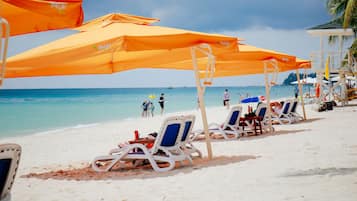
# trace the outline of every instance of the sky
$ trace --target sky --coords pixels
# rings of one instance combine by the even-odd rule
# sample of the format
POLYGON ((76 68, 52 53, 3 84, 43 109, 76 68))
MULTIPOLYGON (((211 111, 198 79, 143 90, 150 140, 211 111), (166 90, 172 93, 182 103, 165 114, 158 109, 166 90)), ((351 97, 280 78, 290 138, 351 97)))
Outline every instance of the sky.
MULTIPOLYGON (((276 0, 272 1, 262 0, 182 0, 178 1, 168 0, 84 0, 83 5, 85 21, 110 13, 125 13, 150 17, 159 18, 160 22, 154 24, 203 32, 223 34, 240 38, 247 44, 290 54, 305 59, 309 59, 312 52, 319 50, 320 44, 319 38, 308 35, 306 29, 329 21, 332 17, 327 13, 326 0, 276 0)), ((140 87, 195 86, 193 71, 158 70, 150 69, 141 69, 109 75, 58 76, 54 77, 21 78, 5 80, 3 88, 65 88, 140 87)), ((15 55, 24 51, 49 42, 66 36, 75 32, 68 30, 58 30, 12 37, 9 42, 9 56, 15 55)), ((213 81, 214 86, 239 86, 264 85, 264 79, 262 75, 255 75, 251 76, 242 76, 226 78, 218 78, 213 81)), ((282 73, 277 77, 280 83, 286 78, 288 73, 282 73)))

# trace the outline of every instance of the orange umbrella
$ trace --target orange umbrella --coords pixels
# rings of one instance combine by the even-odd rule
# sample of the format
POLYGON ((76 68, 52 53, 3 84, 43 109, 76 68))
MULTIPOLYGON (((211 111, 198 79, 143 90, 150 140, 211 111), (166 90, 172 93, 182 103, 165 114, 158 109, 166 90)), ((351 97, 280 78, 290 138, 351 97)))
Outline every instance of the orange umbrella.
MULTIPOLYGON (((302 60, 297 60, 295 56, 290 55, 283 53, 278 52, 249 45, 239 44, 238 48, 240 52, 231 52, 219 54, 215 54, 215 68, 213 76, 216 77, 235 76, 239 75, 264 74, 264 62, 270 60, 274 60, 277 64, 279 72, 294 70, 301 68, 307 68, 311 67, 310 61, 302 60)), ((178 62, 169 64, 163 64, 163 66, 170 66, 174 68, 182 68, 185 66, 190 66, 192 62, 191 60, 183 60, 178 62)), ((197 62, 200 69, 204 68, 207 62, 204 57, 199 58, 197 62)), ((205 73, 201 73, 201 77, 205 77, 205 73)))
MULTIPOLYGON (((183 60, 191 60, 190 47, 205 43, 211 45, 213 53, 218 54, 225 52, 237 51, 237 38, 214 34, 210 34, 166 27, 154 26, 150 26, 139 24, 127 23, 127 18, 122 22, 123 18, 121 14, 110 14, 112 15, 91 21, 76 29, 83 31, 30 50, 15 56, 8 59, 5 77, 9 78, 22 77, 85 74, 105 74, 138 68, 171 68, 164 63, 174 63, 183 60)), ((177 69, 192 69, 192 63, 177 69)), ((201 57, 205 56, 203 53, 196 56, 201 57)))
MULTIPOLYGON (((264 74, 264 61, 254 61, 244 60, 242 61, 217 61, 216 63, 216 67, 213 77, 217 77, 238 76, 241 75, 264 74)), ((295 62, 295 64, 289 64, 282 62, 276 62, 277 67, 277 72, 283 72, 301 69, 307 69, 311 68, 311 62, 306 60, 302 63, 298 62, 295 62)), ((205 73, 203 71, 201 74, 200 72, 200 77, 204 77, 205 73)))
POLYGON ((8 21, 10 25, 10 36, 13 36, 21 34, 37 32, 49 30, 59 29, 66 28, 70 28, 78 26, 82 24, 83 20, 82 0, 0 0, 0 16, 8 21))
POLYGON ((87 22, 79 27, 75 28, 75 30, 82 31, 89 31, 93 29, 97 29, 99 27, 103 27, 109 24, 114 22, 129 23, 143 25, 149 25, 154 23, 160 21, 159 19, 155 18, 150 18, 141 16, 137 16, 133 15, 120 13, 120 14, 111 13, 97 18, 92 20, 89 22, 87 22))

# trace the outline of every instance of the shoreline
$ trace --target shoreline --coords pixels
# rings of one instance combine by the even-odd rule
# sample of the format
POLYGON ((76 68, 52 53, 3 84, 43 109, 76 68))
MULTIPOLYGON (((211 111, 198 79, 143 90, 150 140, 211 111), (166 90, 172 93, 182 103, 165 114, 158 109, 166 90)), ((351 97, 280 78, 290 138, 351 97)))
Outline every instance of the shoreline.
MULTIPOLYGON (((5 138, 15 136, 23 136, 38 133, 52 132, 57 130, 66 129, 89 124, 104 123, 112 121, 121 121, 128 118, 133 119, 140 117, 141 113, 141 103, 147 95, 161 92, 161 90, 149 88, 144 90, 119 89, 97 90, 80 90, 68 89, 69 91, 58 89, 60 91, 44 89, 44 92, 31 92, 31 90, 25 93, 15 92, 8 92, 0 94, 0 109, 4 112, 0 114, 0 118, 5 125, 0 130, 0 138, 5 138)), ((168 104, 166 109, 170 112, 178 112, 188 110, 195 110, 197 106, 196 92, 196 88, 181 88, 176 90, 168 90, 164 91, 167 95, 168 104)), ((238 103, 241 94, 248 93, 252 95, 265 93, 264 87, 233 87, 231 93, 233 103, 238 103)), ((221 103, 222 87, 211 87, 206 94, 206 107, 221 107, 221 103)), ((290 86, 279 86, 278 90, 282 89, 283 93, 271 93, 275 96, 285 95, 290 96, 290 86)), ((155 109, 156 115, 159 115, 159 107, 156 102, 155 109)))
MULTIPOLYGON (((173 116, 177 114, 184 114, 193 113, 198 111, 200 110, 181 110, 183 111, 179 111, 166 113, 162 115, 158 114, 153 117, 142 117, 138 115, 137 117, 132 117, 121 119, 116 119, 98 122, 96 122, 85 124, 79 124, 71 126, 54 128, 52 129, 35 132, 28 132, 21 134, 14 134, 14 136, 4 136, 0 138, 0 141, 12 140, 13 139, 29 136, 46 135, 57 134, 55 133, 66 132, 72 130, 80 129, 88 127, 93 127, 110 124, 116 124, 120 122, 131 121, 147 120, 155 118, 160 118, 164 117, 173 116)), ((209 107, 206 107, 206 109, 217 109, 222 107, 220 106, 213 106, 209 107)))
MULTIPOLYGON (((0 138, 0 141, 8 140, 12 140, 14 138, 19 138, 29 136, 45 135, 49 135, 58 133, 65 132, 72 130, 80 129, 88 127, 93 127, 110 124, 116 124, 120 122, 131 121, 138 121, 147 119, 148 120, 155 118, 160 118, 177 115, 178 114, 184 114, 199 113, 201 112, 198 109, 194 110, 183 110, 174 112, 164 113, 163 115, 157 114, 153 117, 143 117, 139 116, 135 117, 131 117, 122 119, 116 119, 98 122, 96 122, 85 124, 79 124, 71 126, 65 127, 54 128, 52 129, 35 132, 29 132, 21 134, 14 134, 14 136, 4 136, 0 138)), ((206 110, 218 110, 225 107, 221 106, 209 106, 211 107, 206 107, 206 110)), ((254 107, 255 107, 257 103, 241 103, 237 105, 242 105, 244 111, 245 107, 250 104, 254 107)), ((275 99, 278 100, 284 99, 282 98, 280 99, 275 99)))

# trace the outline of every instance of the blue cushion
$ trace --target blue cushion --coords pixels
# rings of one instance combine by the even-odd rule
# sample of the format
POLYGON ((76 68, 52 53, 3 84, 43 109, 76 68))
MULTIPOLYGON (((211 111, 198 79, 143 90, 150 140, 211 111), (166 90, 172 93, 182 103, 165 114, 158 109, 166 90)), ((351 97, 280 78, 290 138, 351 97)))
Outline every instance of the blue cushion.
POLYGON ((167 126, 165 133, 164 132, 162 143, 161 141, 161 146, 171 146, 175 145, 179 132, 180 128, 180 124, 178 123, 174 124, 171 124, 167 126))
POLYGON ((0 162, 0 196, 3 193, 4 187, 6 183, 9 171, 11 164, 12 159, 8 158, 10 159, 1 159, 0 162))
POLYGON ((258 115, 258 116, 263 118, 265 115, 267 109, 265 106, 263 109, 262 107, 258 115))
POLYGON ((238 119, 239 113, 239 111, 234 111, 231 116, 231 117, 229 121, 229 125, 235 125, 238 119))
POLYGON ((191 121, 187 121, 185 124, 185 126, 184 131, 182 136, 181 141, 185 141, 187 136, 192 123, 191 121))
POLYGON ((291 112, 296 112, 297 102, 298 101, 295 101, 292 106, 291 112))
POLYGON ((287 102, 283 111, 283 114, 287 114, 288 112, 289 106, 290 108, 290 104, 288 101, 288 104, 287 102))

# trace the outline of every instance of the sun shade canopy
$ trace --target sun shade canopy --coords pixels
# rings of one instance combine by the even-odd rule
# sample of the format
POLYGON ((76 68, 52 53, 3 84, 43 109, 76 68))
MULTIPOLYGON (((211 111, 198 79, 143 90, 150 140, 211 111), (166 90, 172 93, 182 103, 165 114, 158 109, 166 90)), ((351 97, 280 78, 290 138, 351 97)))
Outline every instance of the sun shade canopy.
MULTIPOLYGON (((307 60, 298 59, 294 56, 283 53, 244 44, 239 44, 239 52, 228 52, 220 54, 215 54, 215 67, 213 76, 216 77, 235 76, 244 75, 259 74, 263 74, 264 70, 265 62, 274 61, 278 67, 278 72, 290 71, 302 68, 311 68, 311 63, 307 60)), ((182 61, 184 60, 178 62, 164 65, 169 66, 175 68, 181 68, 184 66, 191 66, 191 60, 182 61)), ((206 58, 202 57, 197 59, 197 62, 200 69, 204 69, 207 63, 206 58)), ((200 76, 202 77, 206 76, 206 72, 202 72, 200 76)))
MULTIPOLYGON (((223 35, 203 33, 180 29, 148 25, 140 23, 132 24, 133 18, 127 22, 128 15, 125 15, 125 22, 121 22, 121 14, 113 14, 110 16, 106 16, 90 21, 77 29, 82 31, 25 52, 8 59, 5 77, 9 78, 22 77, 87 74, 105 74, 138 68, 172 68, 164 63, 173 63, 184 60, 191 60, 191 47, 204 43, 211 45, 213 54, 219 54, 225 52, 236 52, 238 47, 237 42, 237 38, 223 35)), ((138 17, 133 21, 154 21, 149 18, 142 18, 138 17)), ((192 63, 177 69, 192 69, 192 63)), ((206 56, 197 54, 197 57, 206 56)))
POLYGON ((99 29, 109 25, 110 24, 115 22, 124 23, 129 23, 141 25, 149 25, 156 22, 161 21, 158 19, 132 15, 128 14, 121 14, 111 13, 113 14, 108 14, 90 21, 85 23, 79 27, 75 28, 74 29, 74 30, 83 31, 90 31, 94 29, 99 29))
POLYGON ((240 53, 234 53, 219 55, 217 56, 216 65, 216 71, 215 76, 219 76, 219 72, 230 71, 233 76, 239 75, 260 74, 264 73, 264 61, 275 60, 280 68, 279 70, 280 72, 289 70, 293 70, 296 66, 296 57, 291 55, 257 47, 243 44, 239 45, 240 53))
MULTIPOLYGON (((215 71, 213 76, 216 77, 223 77, 234 76, 247 75, 260 74, 264 74, 264 61, 249 61, 231 62, 227 61, 229 62, 219 62, 219 64, 216 63, 216 71, 215 71), (221 67, 217 68, 217 65, 221 67)), ((305 61, 302 65, 298 62, 295 63, 295 65, 291 65, 281 62, 276 62, 277 67, 277 72, 282 72, 295 70, 300 69, 307 69, 311 68, 311 66, 310 61, 304 60, 305 61)), ((205 76, 205 72, 201 72, 203 73, 200 73, 200 77, 204 77, 205 76)))
POLYGON ((67 28, 71 28, 82 25, 83 19, 82 0, 13 0, 0 0, 0 16, 8 21, 10 25, 10 36, 13 36, 21 34, 37 32, 51 30, 67 28))

